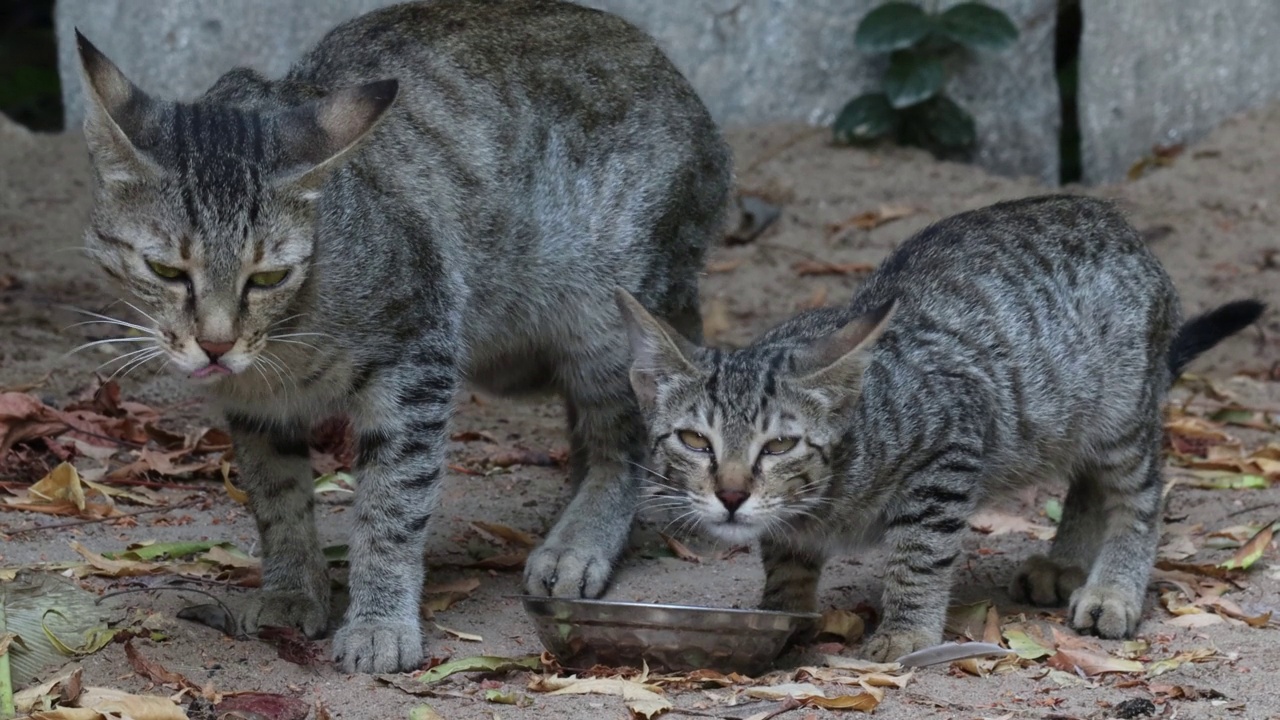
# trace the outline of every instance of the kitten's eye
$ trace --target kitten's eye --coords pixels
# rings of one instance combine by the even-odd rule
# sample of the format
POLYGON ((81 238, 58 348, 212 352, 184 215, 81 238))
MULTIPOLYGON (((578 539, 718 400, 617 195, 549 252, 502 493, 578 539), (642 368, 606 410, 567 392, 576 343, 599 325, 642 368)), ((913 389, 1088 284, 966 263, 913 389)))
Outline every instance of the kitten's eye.
POLYGON ((148 261, 147 264, 154 274, 163 279, 170 280, 178 280, 186 277, 186 273, 182 270, 177 268, 152 261, 148 261))
POLYGON ((711 449, 711 444, 708 438, 701 434, 690 430, 682 430, 677 433, 678 438, 685 446, 692 450, 700 452, 707 452, 711 449))
POLYGON ((771 455, 777 455, 786 453, 793 449, 798 443, 798 438, 794 437, 778 437, 766 442, 763 447, 763 453, 771 455))
POLYGON ((283 270, 268 271, 251 274, 248 280, 250 285, 259 288, 268 288, 276 286, 282 283, 289 274, 289 270, 285 269, 283 270))

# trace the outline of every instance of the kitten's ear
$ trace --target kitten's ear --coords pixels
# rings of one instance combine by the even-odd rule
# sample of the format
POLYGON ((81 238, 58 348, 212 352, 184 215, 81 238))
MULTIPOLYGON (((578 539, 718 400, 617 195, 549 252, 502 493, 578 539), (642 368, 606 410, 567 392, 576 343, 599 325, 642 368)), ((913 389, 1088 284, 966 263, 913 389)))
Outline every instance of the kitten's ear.
POLYGON ((320 99, 282 113, 279 117, 279 134, 283 148, 279 171, 284 180, 298 184, 307 189, 317 189, 327 170, 335 166, 337 161, 352 149, 377 126, 398 95, 398 80, 390 79, 338 90, 320 99))
POLYGON ((140 153, 135 142, 156 102, 133 84, 118 67, 91 43, 77 28, 75 32, 86 113, 83 128, 88 146, 96 167, 104 181, 110 182, 135 180, 154 169, 154 165, 140 153))
POLYGON ((695 348, 673 328, 662 320, 653 316, 627 290, 616 288, 615 299, 626 327, 632 351, 631 384, 642 407, 651 409, 656 402, 659 385, 665 380, 674 376, 693 377, 699 373, 689 359, 695 348))
POLYGON ((801 367, 809 368, 809 372, 801 377, 799 382, 802 387, 821 396, 832 408, 843 409, 860 395, 862 376, 870 356, 868 351, 885 331, 894 313, 896 302, 891 301, 852 321, 817 343, 798 359, 801 367))

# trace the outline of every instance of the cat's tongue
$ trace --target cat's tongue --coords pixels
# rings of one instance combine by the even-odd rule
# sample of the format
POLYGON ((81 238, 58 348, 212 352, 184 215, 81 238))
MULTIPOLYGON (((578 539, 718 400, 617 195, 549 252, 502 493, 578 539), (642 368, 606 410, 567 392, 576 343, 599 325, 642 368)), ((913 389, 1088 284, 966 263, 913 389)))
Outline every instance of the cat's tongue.
POLYGON ((212 363, 193 372, 191 377, 202 379, 218 375, 231 375, 231 370, 217 363, 212 363))

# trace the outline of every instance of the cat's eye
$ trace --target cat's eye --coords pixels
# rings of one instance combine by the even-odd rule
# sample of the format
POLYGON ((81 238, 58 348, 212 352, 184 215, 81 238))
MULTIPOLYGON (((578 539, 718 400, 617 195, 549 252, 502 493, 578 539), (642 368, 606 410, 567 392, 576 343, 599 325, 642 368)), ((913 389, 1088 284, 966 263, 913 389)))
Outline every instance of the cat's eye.
POLYGON ((186 274, 183 270, 156 262, 148 260, 147 264, 154 274, 159 277, 166 280, 176 280, 185 278, 186 274))
POLYGON ((249 276, 248 280, 250 285, 257 288, 268 288, 276 286, 282 283, 290 272, 286 268, 281 270, 267 271, 255 273, 249 276))
POLYGON ((779 437, 770 440, 763 445, 763 453, 771 455, 777 455, 786 453, 795 448, 798 442, 798 438, 794 437, 779 437))
POLYGON ((680 441, 689 449, 700 452, 708 452, 711 448, 711 444, 709 439, 700 433, 690 430, 681 430, 677 434, 680 441))

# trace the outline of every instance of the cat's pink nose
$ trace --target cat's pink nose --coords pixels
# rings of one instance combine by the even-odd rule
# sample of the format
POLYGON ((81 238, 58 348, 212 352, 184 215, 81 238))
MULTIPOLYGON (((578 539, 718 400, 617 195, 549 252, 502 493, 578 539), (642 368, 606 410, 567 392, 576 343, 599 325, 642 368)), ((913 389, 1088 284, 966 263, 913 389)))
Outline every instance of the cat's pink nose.
POLYGON ((716 492, 716 496, 726 508, 732 513, 736 511, 750 496, 748 492, 733 490, 721 490, 716 492))
POLYGON ((229 352, 234 346, 235 342, 216 342, 203 340, 199 340, 198 344, 201 349, 205 351, 208 356, 211 363, 217 362, 218 358, 229 352))

